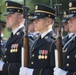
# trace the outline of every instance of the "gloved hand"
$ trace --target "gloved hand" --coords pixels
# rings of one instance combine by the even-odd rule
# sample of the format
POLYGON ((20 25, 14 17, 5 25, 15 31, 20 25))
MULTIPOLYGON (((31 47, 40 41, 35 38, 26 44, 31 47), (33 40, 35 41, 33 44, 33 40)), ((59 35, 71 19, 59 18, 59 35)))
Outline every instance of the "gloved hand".
POLYGON ((31 69, 26 67, 21 67, 19 73, 19 75, 33 75, 33 70, 35 69, 31 69))
POLYGON ((67 72, 57 67, 55 67, 54 70, 54 75, 66 75, 67 73, 67 72))
POLYGON ((4 63, 1 59, 0 62, 0 71, 2 71, 4 63))

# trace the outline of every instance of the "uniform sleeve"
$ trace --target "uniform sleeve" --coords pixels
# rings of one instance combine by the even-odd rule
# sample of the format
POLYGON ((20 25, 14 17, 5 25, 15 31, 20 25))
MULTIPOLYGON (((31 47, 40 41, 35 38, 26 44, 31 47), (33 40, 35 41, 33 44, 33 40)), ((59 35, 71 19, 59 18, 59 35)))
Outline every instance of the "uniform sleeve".
POLYGON ((20 63, 10 63, 8 64, 4 64, 3 68, 2 75, 19 75, 19 73, 20 63))

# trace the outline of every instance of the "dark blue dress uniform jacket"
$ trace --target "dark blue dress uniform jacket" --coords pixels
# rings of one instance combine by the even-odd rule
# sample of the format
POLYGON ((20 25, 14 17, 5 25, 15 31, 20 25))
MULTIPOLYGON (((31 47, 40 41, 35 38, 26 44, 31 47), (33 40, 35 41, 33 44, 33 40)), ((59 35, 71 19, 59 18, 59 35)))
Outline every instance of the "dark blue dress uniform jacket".
POLYGON ((23 28, 22 28, 18 30, 15 35, 14 35, 8 39, 6 46, 6 51, 4 56, 4 60, 5 64, 4 63, 2 74, 0 75, 19 75, 19 71, 21 60, 21 53, 22 41, 24 33, 23 32, 23 28))
POLYGON ((67 71, 67 75, 76 75, 76 39, 72 41, 71 41, 68 46, 64 51, 63 49, 63 69, 67 71))
POLYGON ((54 43, 56 42, 54 41, 53 40, 53 39, 51 35, 53 34, 49 33, 42 39, 38 38, 35 42, 31 50, 31 54, 30 59, 29 67, 34 69, 33 75, 53 75, 53 69, 55 66, 55 60, 54 55, 54 51, 56 47, 54 43))

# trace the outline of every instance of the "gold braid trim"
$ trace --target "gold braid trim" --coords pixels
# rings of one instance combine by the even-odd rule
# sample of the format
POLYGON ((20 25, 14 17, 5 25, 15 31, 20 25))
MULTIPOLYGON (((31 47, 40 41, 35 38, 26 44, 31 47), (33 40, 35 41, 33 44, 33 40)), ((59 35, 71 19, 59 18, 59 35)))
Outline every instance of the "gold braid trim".
POLYGON ((10 69, 9 69, 11 64, 11 62, 8 66, 8 74, 10 75, 10 69))
POLYGON ((73 75, 76 75, 76 72, 74 72, 73 75))
POLYGON ((41 75, 42 70, 41 68, 39 75, 41 75))

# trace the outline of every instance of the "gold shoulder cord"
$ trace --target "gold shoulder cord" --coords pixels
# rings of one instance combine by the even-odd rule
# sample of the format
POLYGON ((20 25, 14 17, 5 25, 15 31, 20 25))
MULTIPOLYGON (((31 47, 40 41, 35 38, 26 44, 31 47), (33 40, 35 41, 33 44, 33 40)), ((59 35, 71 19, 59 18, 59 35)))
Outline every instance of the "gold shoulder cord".
POLYGON ((76 72, 74 72, 73 75, 76 75, 76 72))
POLYGON ((52 47, 52 46, 56 40, 55 41, 54 40, 50 46, 50 50, 52 47))
POLYGON ((41 68, 39 75, 41 75, 42 70, 41 68))
POLYGON ((10 75, 10 69, 9 69, 11 64, 11 62, 8 66, 8 74, 10 75))

